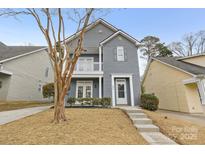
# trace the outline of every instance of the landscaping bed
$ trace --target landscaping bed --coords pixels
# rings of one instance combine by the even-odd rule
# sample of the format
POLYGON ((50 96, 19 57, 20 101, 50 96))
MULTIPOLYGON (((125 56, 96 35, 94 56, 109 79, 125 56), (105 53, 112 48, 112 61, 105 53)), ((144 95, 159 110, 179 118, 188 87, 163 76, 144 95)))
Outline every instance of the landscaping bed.
POLYGON ((154 121, 152 122, 159 127, 161 132, 166 135, 173 139, 176 142, 180 144, 205 144, 205 127, 195 124, 192 123, 188 121, 179 119, 166 114, 158 113, 160 112, 155 112, 144 110, 144 111, 148 116, 150 118, 154 121))
POLYGON ((11 123, 0 126, 0 144, 70 144, 108 144, 148 144, 139 133, 133 125, 131 121, 124 112, 118 109, 79 109, 66 109, 66 114, 68 121, 63 123, 57 124, 51 123, 53 116, 53 108, 46 111, 11 123))
POLYGON ((52 105, 52 103, 43 102, 39 102, 23 101, 0 101, 0 112, 3 111, 4 111, 19 109, 34 107, 43 106, 49 105, 52 105))

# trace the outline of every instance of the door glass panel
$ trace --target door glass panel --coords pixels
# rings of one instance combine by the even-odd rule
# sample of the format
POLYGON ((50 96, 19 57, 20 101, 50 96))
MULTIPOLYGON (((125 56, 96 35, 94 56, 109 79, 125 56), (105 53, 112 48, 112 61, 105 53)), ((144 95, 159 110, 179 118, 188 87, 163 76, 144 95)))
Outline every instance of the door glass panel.
POLYGON ((91 86, 86 86, 86 98, 91 98, 91 86))
POLYGON ((118 97, 121 98, 125 98, 124 84, 118 84, 118 97))
POLYGON ((83 98, 83 86, 78 86, 78 98, 83 98))

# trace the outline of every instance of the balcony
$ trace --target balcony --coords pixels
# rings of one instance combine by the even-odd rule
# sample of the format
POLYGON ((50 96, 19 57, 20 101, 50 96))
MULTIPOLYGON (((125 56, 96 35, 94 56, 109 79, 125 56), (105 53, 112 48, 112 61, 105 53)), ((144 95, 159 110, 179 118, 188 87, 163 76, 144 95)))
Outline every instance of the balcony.
POLYGON ((76 65, 74 72, 74 74, 103 74, 103 65, 101 62, 101 66, 100 68, 100 63, 98 62, 85 62, 79 61, 76 65))

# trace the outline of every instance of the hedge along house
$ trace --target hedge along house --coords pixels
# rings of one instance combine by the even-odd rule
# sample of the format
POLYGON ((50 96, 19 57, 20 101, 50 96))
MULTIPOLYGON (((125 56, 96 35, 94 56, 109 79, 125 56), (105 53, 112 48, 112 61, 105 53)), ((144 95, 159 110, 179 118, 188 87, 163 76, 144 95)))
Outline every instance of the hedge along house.
POLYGON ((184 112, 193 113, 203 113, 204 108, 205 104, 205 75, 205 67, 191 63, 191 59, 189 62, 184 58, 170 57, 152 57, 146 68, 143 80, 142 79, 142 84, 144 87, 146 93, 154 93, 159 99, 159 108, 168 110, 184 112))
MULTIPOLYGON (((138 42, 137 40, 121 30, 118 29, 109 23, 102 19, 98 19, 98 20, 94 22, 87 26, 84 39, 84 48, 87 50, 80 56, 73 75, 70 89, 68 93, 68 97, 85 98, 97 98, 108 97, 112 98, 112 106, 121 105, 128 105, 132 106, 136 105, 139 101, 140 97, 140 81, 138 61, 137 46, 138 42)), ((77 42, 79 34, 77 33, 68 38, 67 41, 69 46, 73 51, 77 42)))
POLYGON ((40 46, 8 46, 0 42, 0 100, 5 100, 9 101, 13 100, 18 101, 24 100, 25 101, 44 101, 42 93, 42 86, 47 83, 53 82, 53 69, 47 51, 44 47, 40 46))

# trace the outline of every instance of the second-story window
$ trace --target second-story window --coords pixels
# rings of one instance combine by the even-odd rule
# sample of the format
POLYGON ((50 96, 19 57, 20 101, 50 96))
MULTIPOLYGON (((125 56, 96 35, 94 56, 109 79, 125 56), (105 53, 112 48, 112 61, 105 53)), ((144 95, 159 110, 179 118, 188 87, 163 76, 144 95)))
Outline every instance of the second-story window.
POLYGON ((125 59, 124 48, 122 46, 118 46, 117 49, 117 61, 125 61, 125 59))

